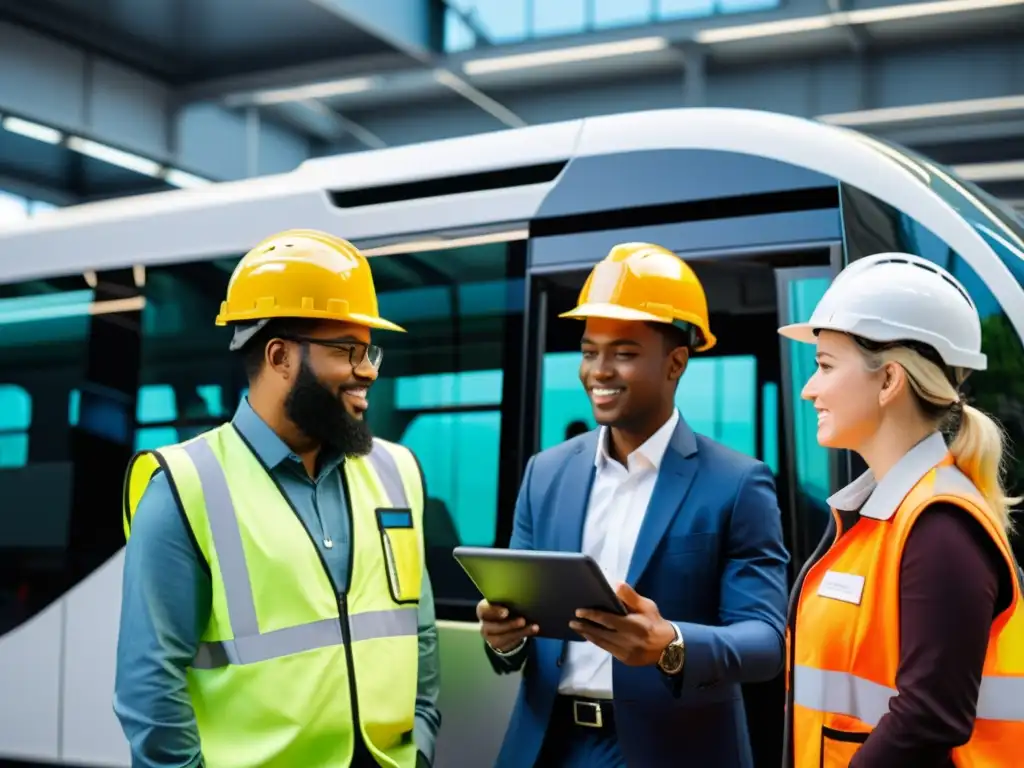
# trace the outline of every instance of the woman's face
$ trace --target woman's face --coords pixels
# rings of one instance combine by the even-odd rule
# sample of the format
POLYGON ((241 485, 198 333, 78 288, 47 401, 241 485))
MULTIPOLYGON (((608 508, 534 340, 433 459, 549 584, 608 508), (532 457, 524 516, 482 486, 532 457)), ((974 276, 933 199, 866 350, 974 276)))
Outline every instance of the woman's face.
POLYGON ((824 330, 817 337, 817 369, 803 389, 801 397, 812 402, 817 414, 817 439, 820 445, 830 448, 855 450, 877 431, 882 417, 880 395, 886 371, 868 372, 864 357, 854 341, 845 334, 824 330))

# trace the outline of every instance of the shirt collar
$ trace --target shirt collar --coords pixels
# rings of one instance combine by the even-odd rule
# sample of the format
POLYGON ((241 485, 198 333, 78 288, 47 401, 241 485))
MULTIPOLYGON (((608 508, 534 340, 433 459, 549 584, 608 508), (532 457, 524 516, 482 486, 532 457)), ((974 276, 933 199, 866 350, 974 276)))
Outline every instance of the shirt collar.
MULTIPOLYGON (((673 409, 671 416, 665 423, 627 458, 628 469, 633 469, 640 465, 658 470, 680 419, 678 409, 673 409)), ((601 427, 599 434, 598 443, 595 459, 595 465, 599 471, 611 460, 607 447, 610 436, 608 427, 601 427)))
POLYGON ((859 511, 861 516, 883 521, 891 518, 907 495, 926 473, 942 461, 949 451, 940 432, 933 432, 904 455, 877 484, 870 470, 827 499, 830 507, 840 511, 859 511))
MULTIPOLYGON (((263 464, 270 469, 274 469, 284 461, 290 460, 301 466, 301 460, 259 415, 254 411, 246 397, 240 402, 232 421, 233 425, 249 445, 263 464)), ((337 467, 344 457, 325 454, 320 460, 320 475, 337 467)))

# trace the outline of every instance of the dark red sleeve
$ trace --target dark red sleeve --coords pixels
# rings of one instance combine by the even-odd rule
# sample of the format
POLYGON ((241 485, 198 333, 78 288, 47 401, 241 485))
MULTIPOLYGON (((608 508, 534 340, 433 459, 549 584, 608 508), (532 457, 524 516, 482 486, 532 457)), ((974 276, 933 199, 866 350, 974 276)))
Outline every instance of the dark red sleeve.
POLYGON ((952 768, 950 750, 967 742, 972 732, 990 628, 1009 578, 996 547, 979 523, 958 507, 939 503, 923 513, 909 535, 900 574, 900 661, 896 682, 899 695, 890 700, 890 709, 852 760, 849 768, 952 768))

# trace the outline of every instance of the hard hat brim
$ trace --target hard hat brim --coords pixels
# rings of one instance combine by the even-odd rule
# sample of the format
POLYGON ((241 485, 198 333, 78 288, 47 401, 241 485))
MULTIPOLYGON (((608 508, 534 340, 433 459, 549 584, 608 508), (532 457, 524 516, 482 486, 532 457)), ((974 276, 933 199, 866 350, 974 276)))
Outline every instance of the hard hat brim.
MULTIPOLYGON (((383 318, 359 314, 352 314, 344 319, 337 319, 341 322, 347 322, 359 325, 363 325, 375 329, 405 333, 406 329, 394 323, 383 318)), ((328 320, 334 318, 324 318, 328 320)))
POLYGON ((254 311, 218 315, 214 322, 218 327, 241 322, 257 322, 263 320, 298 318, 350 323, 376 329, 405 333, 406 329, 394 323, 383 318, 357 313, 352 313, 341 316, 315 310, 305 311, 298 310, 268 315, 264 312, 254 311))
POLYGON ((559 318, 567 318, 584 319, 590 317, 628 321, 653 322, 671 322, 672 318, 668 318, 655 314, 610 303, 585 303, 573 309, 560 314, 559 318))
POLYGON ((825 326, 812 325, 809 323, 796 323, 786 325, 779 328, 777 332, 782 336, 801 343, 815 344, 817 340, 816 335, 816 330, 839 330, 842 332, 847 332, 841 329, 831 329, 825 326))
MULTIPOLYGON (((676 324, 674 318, 609 303, 598 303, 585 303, 571 310, 560 314, 559 318, 585 319, 589 317, 626 321, 647 322, 670 324, 676 324)), ((709 330, 704 328, 696 318, 691 322, 688 317, 684 322, 690 322, 699 328, 704 337, 704 343, 696 347, 694 351, 701 352, 709 350, 716 345, 717 339, 709 330)))

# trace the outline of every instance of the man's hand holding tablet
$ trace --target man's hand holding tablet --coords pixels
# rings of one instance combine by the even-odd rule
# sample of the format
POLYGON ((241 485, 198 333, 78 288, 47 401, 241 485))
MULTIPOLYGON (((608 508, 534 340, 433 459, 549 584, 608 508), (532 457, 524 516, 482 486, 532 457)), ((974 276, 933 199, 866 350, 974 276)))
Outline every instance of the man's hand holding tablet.
POLYGON ((481 632, 484 638, 491 648, 500 653, 507 653, 514 650, 527 638, 536 634, 540 630, 537 625, 526 625, 526 621, 522 617, 514 618, 509 618, 509 613, 507 608, 500 606, 493 606, 485 599, 479 602, 477 606, 477 615, 481 623, 481 632))

